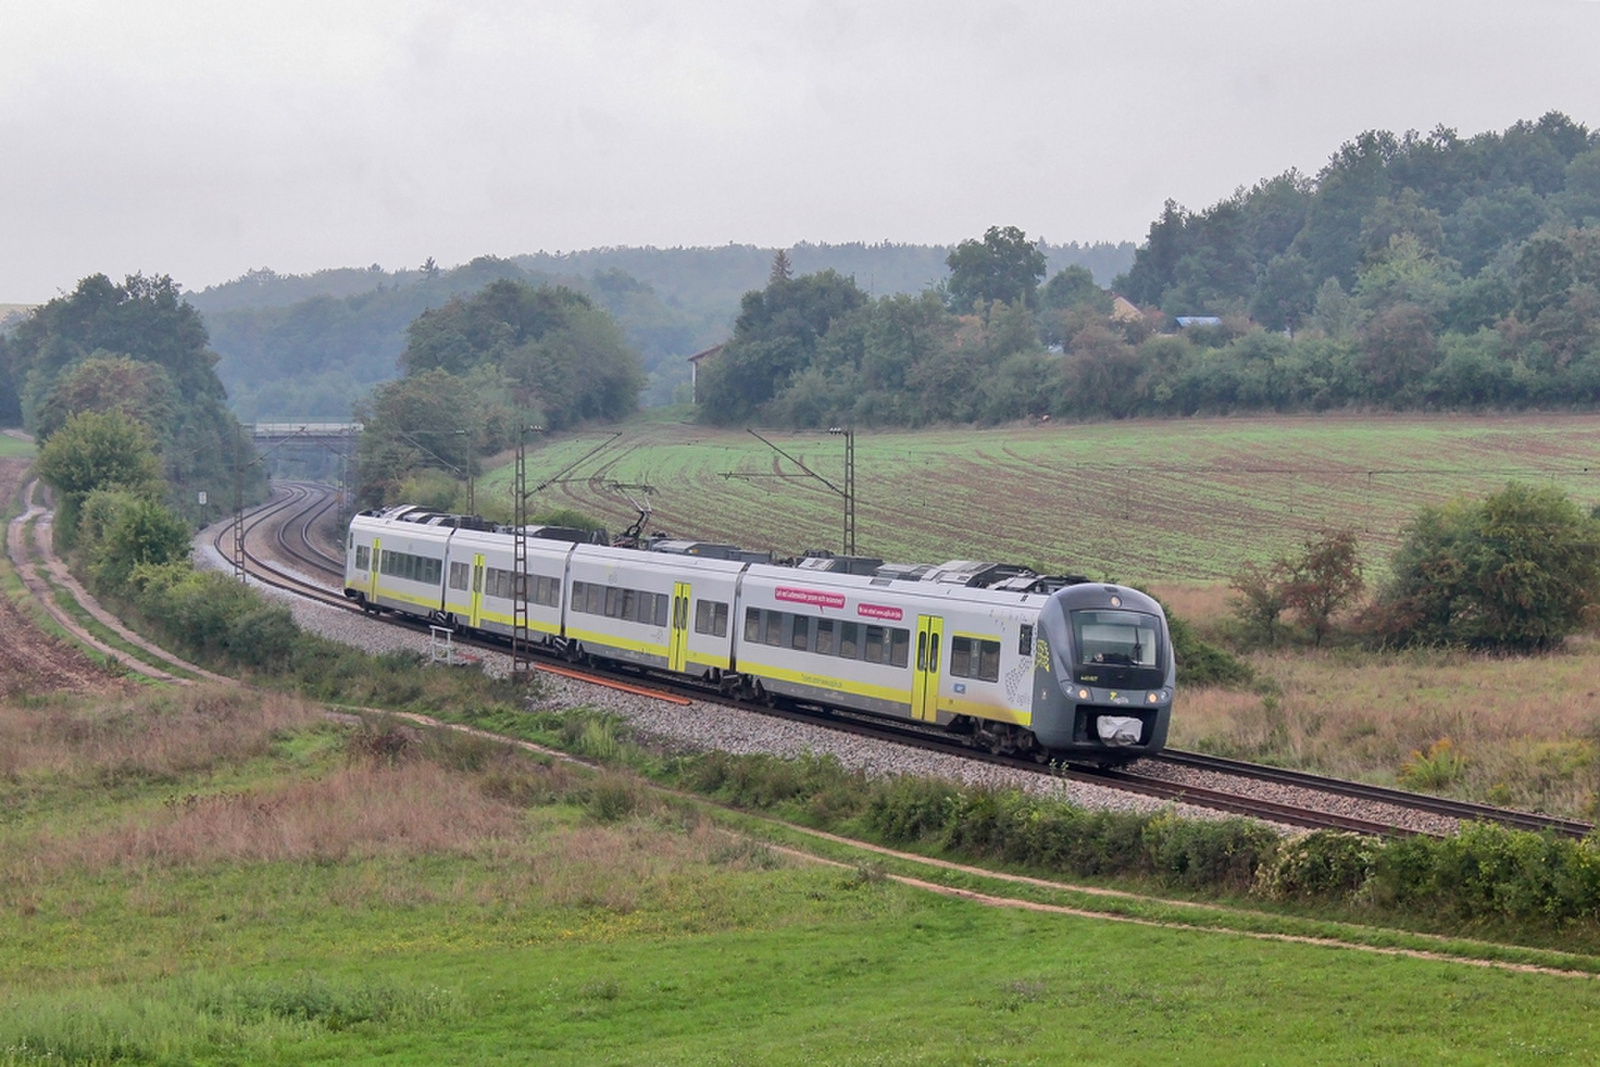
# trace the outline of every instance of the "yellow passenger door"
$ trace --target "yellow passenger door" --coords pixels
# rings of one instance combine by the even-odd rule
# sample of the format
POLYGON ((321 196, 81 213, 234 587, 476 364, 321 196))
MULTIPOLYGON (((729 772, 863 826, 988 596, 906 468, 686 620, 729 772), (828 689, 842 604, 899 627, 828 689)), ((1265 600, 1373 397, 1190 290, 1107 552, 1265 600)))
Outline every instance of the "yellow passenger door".
POLYGON ((942 617, 919 614, 912 694, 912 718, 931 722, 937 720, 937 704, 941 666, 942 617))
POLYGON ((485 557, 481 554, 475 554, 473 558, 472 573, 470 581, 469 610, 469 625, 474 629, 480 628, 482 619, 482 604, 485 564, 485 557))
POLYGON ((685 670, 687 665, 687 642, 691 588, 690 583, 675 583, 670 623, 668 666, 669 670, 679 672, 685 670))

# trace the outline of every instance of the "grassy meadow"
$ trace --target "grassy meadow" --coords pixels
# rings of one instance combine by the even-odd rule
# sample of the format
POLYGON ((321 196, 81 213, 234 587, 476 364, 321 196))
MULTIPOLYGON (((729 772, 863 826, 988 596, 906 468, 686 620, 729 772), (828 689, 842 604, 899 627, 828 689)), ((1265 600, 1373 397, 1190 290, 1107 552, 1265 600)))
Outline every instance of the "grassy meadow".
POLYGON ((1599 959, 1434 940, 1216 904, 1193 907, 1051 883, 1026 885, 859 850, 653 789, 618 770, 597 771, 469 737, 327 719, 310 705, 279 696, 196 688, 92 706, 41 698, 0 706, 0 1062, 719 1064, 1237 1063, 1586 1061, 1600 1053, 1599 959), (932 890, 939 883, 1034 905, 998 907, 932 890), (1489 968, 1428 951, 1517 961, 1523 968, 1489 968))
POLYGON ((31 456, 36 451, 36 446, 32 443, 12 436, 8 434, 0 434, 0 458, 20 457, 31 456))

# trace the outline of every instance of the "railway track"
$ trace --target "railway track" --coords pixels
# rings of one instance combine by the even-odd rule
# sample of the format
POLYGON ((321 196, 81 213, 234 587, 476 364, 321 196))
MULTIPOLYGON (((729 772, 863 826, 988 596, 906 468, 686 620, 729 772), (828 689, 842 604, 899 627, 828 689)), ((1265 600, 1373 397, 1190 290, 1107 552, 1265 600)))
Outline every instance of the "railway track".
MULTIPOLYGON (((283 483, 276 486, 268 502, 244 513, 242 547, 247 575, 260 583, 343 610, 356 611, 360 610, 342 595, 342 590, 332 589, 311 579, 309 575, 295 574, 257 548, 264 536, 283 554, 314 572, 342 580, 344 561, 335 559, 314 546, 309 532, 314 522, 336 504, 336 496, 324 487, 295 483, 283 483)), ((213 545, 223 559, 230 558, 232 551, 232 528, 219 524, 212 536, 213 545)))
MULTIPOLYGON (((594 684, 626 688, 662 699, 717 704, 839 730, 868 738, 930 750, 1036 774, 1044 774, 1305 829, 1327 829, 1388 836, 1428 833, 1444 837, 1461 821, 1485 821, 1518 829, 1582 837, 1594 829, 1590 824, 1195 753, 1169 750, 1157 758, 1106 771, 1067 765, 1040 766, 1035 761, 977 750, 950 733, 804 704, 754 706, 683 681, 636 670, 574 670, 570 663, 553 669, 594 684)), ((335 502, 326 487, 288 483, 265 505, 245 515, 246 566, 256 581, 354 613, 360 610, 336 590, 289 571, 251 545, 269 537, 273 551, 316 573, 342 582, 343 561, 315 547, 310 530, 335 502)), ((505 644, 457 635, 457 645, 504 652, 505 644)), ((416 620, 388 619, 414 632, 427 626, 416 620)), ((216 534, 217 548, 227 555, 222 543, 230 530, 216 534)))
POLYGON ((1252 779, 1379 803, 1397 804, 1460 821, 1485 821, 1532 832, 1550 831, 1563 836, 1583 838, 1594 830, 1593 824, 1537 813, 1530 813, 1467 801, 1438 797, 1283 768, 1168 748, 1151 762, 1252 779))

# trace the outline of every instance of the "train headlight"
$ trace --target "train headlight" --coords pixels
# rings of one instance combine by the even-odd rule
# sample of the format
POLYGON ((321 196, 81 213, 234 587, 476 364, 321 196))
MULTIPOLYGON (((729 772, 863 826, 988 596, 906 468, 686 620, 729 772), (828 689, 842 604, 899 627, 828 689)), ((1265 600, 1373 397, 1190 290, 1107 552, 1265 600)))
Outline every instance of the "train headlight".
POLYGON ((1170 690, 1164 689, 1147 692, 1147 703, 1152 704, 1157 704, 1161 703, 1170 697, 1170 690))
POLYGON ((1077 699, 1082 700, 1088 700, 1090 697, 1090 691, 1086 688, 1079 688, 1076 692, 1077 699))

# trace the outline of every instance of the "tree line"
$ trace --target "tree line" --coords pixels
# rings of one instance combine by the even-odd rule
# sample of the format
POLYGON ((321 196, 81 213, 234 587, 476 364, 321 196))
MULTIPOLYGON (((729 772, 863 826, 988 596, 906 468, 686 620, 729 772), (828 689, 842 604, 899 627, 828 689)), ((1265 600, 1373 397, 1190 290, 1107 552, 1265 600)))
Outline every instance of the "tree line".
MULTIPOLYGON (((715 248, 601 248, 578 252, 479 257, 458 267, 444 269, 430 259, 419 267, 388 270, 376 265, 292 275, 261 268, 188 296, 203 316, 221 360, 218 368, 235 408, 245 419, 284 416, 342 419, 376 385, 395 378, 409 323, 423 312, 500 280, 564 287, 586 295, 611 314, 642 359, 647 381, 641 400, 649 407, 689 400, 687 356, 726 339, 742 293, 763 279, 773 250, 734 244, 715 248)), ((860 278, 876 292, 916 292, 942 277, 948 247, 898 244, 801 244, 789 250, 800 270, 831 268, 860 278)), ((1106 281, 1132 264, 1133 242, 1044 246, 1052 262, 1082 264, 1106 281)))
POLYGON ((130 462, 143 474, 129 474, 116 484, 197 520, 230 505, 237 476, 248 494, 259 493, 266 479, 228 406, 204 324, 170 277, 131 275, 119 284, 98 273, 81 280, 72 292, 47 302, 0 339, 0 423, 25 425, 43 445, 70 428, 74 438, 87 432, 73 420, 86 414, 100 417, 101 452, 114 440, 128 455, 101 459, 95 448, 86 453, 86 475, 67 488, 57 529, 70 545, 79 507, 89 500, 96 463, 111 472, 130 462), (197 501, 199 491, 208 491, 209 511, 203 512, 197 501), (145 452, 153 466, 145 472, 145 452))
POLYGON ((1194 213, 1169 202, 1126 272, 1103 291, 1086 271, 1069 267, 1047 278, 1040 247, 1016 227, 996 227, 955 247, 947 258, 948 278, 918 295, 872 296, 842 274, 772 275, 765 289, 746 294, 729 344, 705 373, 702 417, 716 423, 911 425, 1064 416, 1091 418, 1367 408, 1414 410, 1592 406, 1600 402, 1600 135, 1556 113, 1467 139, 1443 127, 1426 136, 1369 131, 1342 147, 1314 178, 1290 171, 1194 213))

